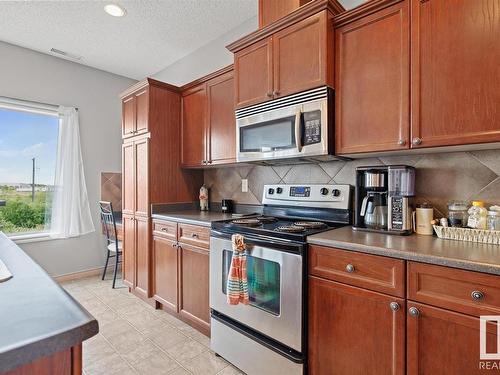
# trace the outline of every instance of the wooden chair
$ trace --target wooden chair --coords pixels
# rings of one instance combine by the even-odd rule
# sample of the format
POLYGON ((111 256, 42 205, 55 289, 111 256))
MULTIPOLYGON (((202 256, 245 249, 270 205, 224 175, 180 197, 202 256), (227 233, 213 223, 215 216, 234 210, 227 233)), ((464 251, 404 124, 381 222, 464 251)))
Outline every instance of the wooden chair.
POLYGON ((100 212, 103 229, 107 242, 106 249, 107 247, 107 255, 105 265, 102 276, 102 280, 104 280, 107 270, 108 263, 110 258, 115 258, 115 263, 112 288, 115 288, 117 273, 118 264, 121 262, 122 250, 122 241, 119 241, 117 237, 116 221, 111 202, 99 201, 100 212))

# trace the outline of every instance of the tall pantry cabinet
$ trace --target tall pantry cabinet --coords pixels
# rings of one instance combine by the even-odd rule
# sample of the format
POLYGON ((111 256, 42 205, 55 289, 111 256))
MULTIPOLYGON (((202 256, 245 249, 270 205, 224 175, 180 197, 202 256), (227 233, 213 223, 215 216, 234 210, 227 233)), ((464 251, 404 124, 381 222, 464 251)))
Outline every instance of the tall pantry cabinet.
POLYGON ((121 94, 122 104, 122 202, 123 224, 123 282, 136 294, 144 298, 152 297, 151 282, 152 271, 151 240, 151 204, 160 203, 176 203, 191 202, 196 199, 199 186, 203 183, 203 175, 198 171, 185 171, 180 168, 181 120, 181 97, 179 88, 149 78, 136 84, 121 94))

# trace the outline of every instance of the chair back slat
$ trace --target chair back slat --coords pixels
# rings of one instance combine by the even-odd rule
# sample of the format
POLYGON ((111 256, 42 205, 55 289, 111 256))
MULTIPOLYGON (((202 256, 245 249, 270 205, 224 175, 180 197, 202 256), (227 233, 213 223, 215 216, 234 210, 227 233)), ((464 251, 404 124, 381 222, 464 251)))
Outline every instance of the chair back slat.
POLYGON ((111 202, 103 201, 99 201, 100 212, 101 218, 101 222, 103 227, 103 231, 106 236, 108 243, 117 242, 117 234, 115 217, 111 202))

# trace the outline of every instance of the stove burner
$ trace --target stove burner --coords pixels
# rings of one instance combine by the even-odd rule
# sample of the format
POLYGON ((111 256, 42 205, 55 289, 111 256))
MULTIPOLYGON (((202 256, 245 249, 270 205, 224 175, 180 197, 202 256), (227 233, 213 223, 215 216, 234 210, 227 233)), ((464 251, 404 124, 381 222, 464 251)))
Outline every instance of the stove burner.
POLYGON ((315 229, 322 228, 326 227, 326 224, 322 222, 296 222, 292 225, 302 227, 306 229, 315 229))
POLYGON ((295 233, 299 233, 305 231, 305 228, 303 227, 298 226, 294 225, 289 225, 291 226, 281 226, 276 228, 275 230, 279 232, 295 233))
POLYGON ((248 226, 257 226, 261 225, 261 221, 258 219, 252 218, 248 218, 250 219, 239 219, 231 221, 232 224, 248 226))
POLYGON ((270 216, 260 216, 252 218, 258 220, 262 223, 269 223, 276 222, 278 219, 274 217, 270 216))

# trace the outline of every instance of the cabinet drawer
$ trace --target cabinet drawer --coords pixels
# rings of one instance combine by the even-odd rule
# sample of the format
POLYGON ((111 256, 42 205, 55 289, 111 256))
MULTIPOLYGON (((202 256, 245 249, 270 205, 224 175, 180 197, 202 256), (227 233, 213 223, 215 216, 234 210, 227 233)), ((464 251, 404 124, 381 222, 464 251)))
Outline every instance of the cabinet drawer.
POLYGON ((498 276, 463 270, 414 262, 409 262, 408 267, 408 299, 475 316, 484 315, 496 315, 500 314, 500 277, 498 276))
POLYGON ((316 246, 312 245, 309 249, 309 273, 312 275, 347 284, 388 294, 403 297, 405 293, 405 266, 404 261, 395 259, 326 247, 316 246))
POLYGON ((153 223, 153 234, 156 236, 167 238, 174 240, 176 240, 177 236, 177 224, 176 222, 166 221, 162 221, 154 220, 153 223))
POLYGON ((189 244, 201 247, 207 249, 209 248, 210 238, 210 228, 200 226, 178 223, 178 241, 180 242, 189 244))

